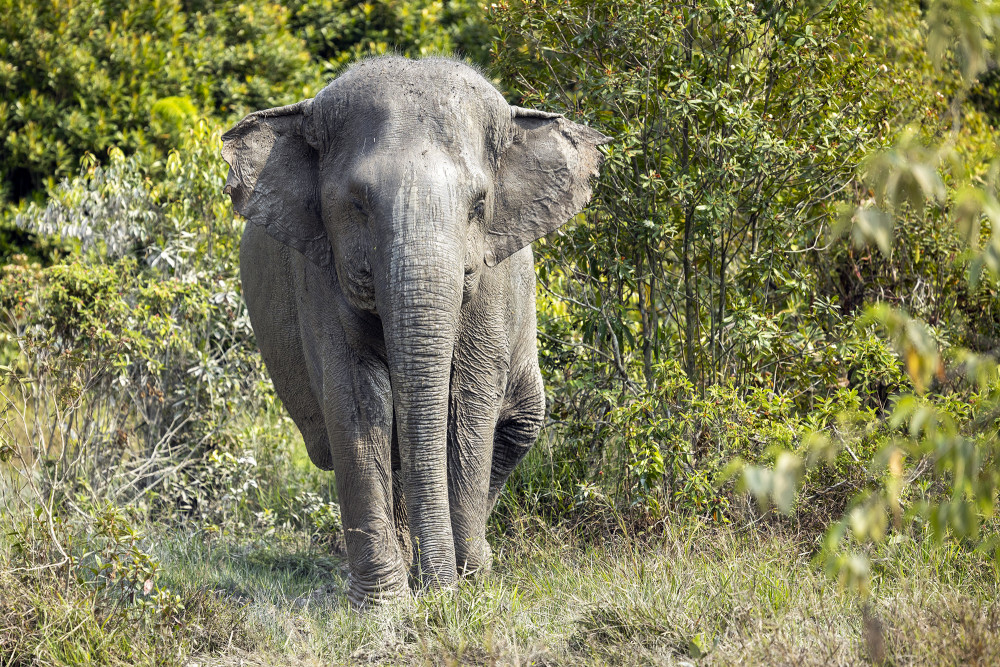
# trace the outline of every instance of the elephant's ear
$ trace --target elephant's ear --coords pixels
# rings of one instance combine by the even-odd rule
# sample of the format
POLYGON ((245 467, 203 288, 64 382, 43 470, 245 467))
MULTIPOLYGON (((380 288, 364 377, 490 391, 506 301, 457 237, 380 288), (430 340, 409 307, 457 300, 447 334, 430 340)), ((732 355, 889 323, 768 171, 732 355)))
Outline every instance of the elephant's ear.
POLYGON ((569 121, 559 115, 511 106, 514 131, 513 140, 500 159, 496 189, 496 208, 487 235, 487 245, 484 260, 488 266, 493 266, 532 242, 563 225, 586 205, 592 194, 590 178, 597 175, 603 157, 596 147, 611 140, 596 130, 569 121))
POLYGON ((299 251, 317 265, 326 266, 332 264, 332 250, 322 222, 319 192, 318 153, 307 140, 312 104, 311 99, 293 105, 260 111, 249 115, 223 135, 222 156, 231 167, 224 192, 230 194, 235 210, 251 222, 264 228, 269 235, 299 251))

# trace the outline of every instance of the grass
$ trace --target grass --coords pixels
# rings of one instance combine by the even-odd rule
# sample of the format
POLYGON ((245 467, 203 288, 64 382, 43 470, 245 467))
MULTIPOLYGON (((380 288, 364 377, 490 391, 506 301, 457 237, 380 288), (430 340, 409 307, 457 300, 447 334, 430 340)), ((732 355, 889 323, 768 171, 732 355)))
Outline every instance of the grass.
POLYGON ((987 562, 956 550, 924 547, 910 539, 886 546, 873 556, 878 567, 868 599, 843 591, 810 564, 809 546, 793 536, 747 532, 686 521, 666 526, 655 539, 606 541, 600 545, 574 534, 535 529, 493 538, 496 555, 493 572, 449 591, 435 592, 361 614, 349 609, 343 594, 344 560, 300 533, 287 532, 261 539, 208 539, 196 534, 161 534, 148 542, 163 568, 157 581, 180 597, 185 606, 180 623, 167 630, 138 622, 131 627, 112 627, 84 595, 60 595, 58 587, 4 573, 0 579, 4 612, 0 614, 1 664, 400 664, 623 664, 628 665, 735 664, 813 665, 844 664, 997 664, 1000 660, 1000 599, 995 572, 987 562))
MULTIPOLYGON (((766 521, 742 528, 677 518, 640 537, 608 536, 617 522, 611 509, 569 529, 555 529, 537 517, 529 500, 544 501, 546 478, 539 473, 504 510, 490 528, 495 562, 491 572, 446 591, 431 592, 361 614, 349 607, 343 594, 346 565, 338 546, 315 529, 292 529, 276 516, 305 489, 329 492, 330 478, 288 455, 288 419, 249 430, 242 439, 260 462, 252 468, 212 469, 205 474, 233 476, 228 485, 242 489, 249 478, 256 482, 247 495, 226 501, 227 491, 206 487, 199 498, 217 504, 216 523, 199 524, 172 514, 160 524, 136 525, 157 514, 64 508, 51 500, 52 514, 71 523, 45 524, 0 492, 0 665, 318 665, 341 664, 428 665, 694 665, 1000 664, 1000 586, 995 561, 958 546, 931 546, 931 540, 898 537, 868 553, 873 568, 868 597, 843 590, 811 561, 818 545, 815 534, 768 527, 766 521), (155 587, 146 592, 147 574, 133 575, 131 587, 120 585, 123 574, 87 574, 98 552, 121 563, 155 563, 155 587), (57 540, 84 556, 75 569, 50 566, 61 559, 48 538, 52 525, 62 531, 57 540), (262 524, 258 518, 263 508, 276 508, 262 524)), ((532 476, 544 463, 537 454, 518 473, 532 476)))
POLYGON ((911 664, 990 664, 1000 659, 1000 615, 996 584, 985 583, 988 570, 961 563, 959 554, 920 549, 913 541, 895 545, 878 555, 883 569, 867 602, 841 591, 812 566, 797 539, 743 533, 691 523, 669 527, 656 541, 585 544, 572 535, 534 534, 495 539, 498 553, 493 573, 452 591, 425 595, 408 604, 360 616, 345 606, 340 591, 343 573, 330 559, 293 544, 249 550, 236 557, 224 550, 186 549, 169 567, 196 585, 237 585, 269 639, 258 647, 272 662, 292 657, 304 661, 411 663, 677 664, 699 658, 706 664, 855 664, 873 657, 911 664))

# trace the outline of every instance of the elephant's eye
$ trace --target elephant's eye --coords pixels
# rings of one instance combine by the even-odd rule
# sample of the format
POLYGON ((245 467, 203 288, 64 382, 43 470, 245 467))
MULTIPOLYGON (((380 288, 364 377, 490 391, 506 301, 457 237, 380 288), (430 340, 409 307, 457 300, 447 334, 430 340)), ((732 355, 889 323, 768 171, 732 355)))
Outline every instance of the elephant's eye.
POLYGON ((351 196, 351 204, 354 210, 360 214, 365 215, 365 208, 364 204, 361 199, 355 196, 351 196))
POLYGON ((472 209, 470 213, 470 219, 483 218, 485 211, 485 200, 480 198, 475 204, 472 209))

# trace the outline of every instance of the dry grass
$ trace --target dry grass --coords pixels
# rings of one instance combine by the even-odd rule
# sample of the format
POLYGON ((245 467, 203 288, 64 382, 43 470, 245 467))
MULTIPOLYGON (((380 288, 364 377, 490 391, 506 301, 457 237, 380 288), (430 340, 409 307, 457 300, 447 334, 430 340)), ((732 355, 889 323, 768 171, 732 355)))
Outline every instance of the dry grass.
POLYGON ((202 535, 161 534, 149 542, 164 568, 158 582, 178 595, 185 605, 175 624, 154 624, 149 616, 131 626, 112 625, 86 590, 45 574, 3 573, 0 577, 0 665, 57 664, 480 664, 707 665, 1000 664, 1000 597, 995 573, 987 561, 959 551, 925 547, 907 539, 873 554, 880 567, 867 600, 842 591, 809 563, 808 547, 792 537, 751 533, 690 522, 670 525, 655 540, 591 543, 574 534, 493 535, 497 557, 492 573, 448 591, 436 592, 362 614, 350 610, 342 593, 344 563, 300 534, 288 533, 261 540, 205 540, 202 535))
MULTIPOLYGON (((904 541, 874 554, 882 567, 866 601, 840 590, 809 563, 808 548, 794 538, 686 523, 670 526, 653 542, 618 541, 595 545, 570 534, 493 536, 497 554, 493 573, 449 591, 437 592, 362 614, 349 609, 342 593, 343 563, 295 533, 262 541, 206 541, 194 536, 161 536, 153 546, 165 569, 160 581, 186 600, 183 624, 166 636, 151 637, 138 627, 118 632, 114 641, 99 643, 109 630, 81 621, 80 613, 61 612, 55 595, 43 598, 41 589, 5 608, 0 620, 8 634, 20 627, 24 650, 12 664, 69 664, 91 650, 92 662, 166 664, 514 664, 722 665, 985 664, 1000 663, 1000 598, 994 570, 974 556, 904 541), (44 656, 25 663, 25 655, 44 656)), ((0 581, 5 601, 25 594, 7 575, 0 581)), ((9 663, 9 642, 3 645, 9 663)))
MULTIPOLYGON (((349 608, 342 592, 346 565, 333 544, 312 540, 308 531, 250 522, 257 505, 244 508, 247 529, 230 521, 215 531, 187 529, 181 516, 159 525, 135 526, 146 536, 134 539, 129 516, 141 523, 154 514, 123 513, 113 529, 96 518, 104 509, 67 511, 56 495, 37 492, 33 504, 10 492, 23 487, 9 483, 0 492, 0 665, 326 665, 330 664, 707 665, 1000 664, 1000 588, 994 561, 956 547, 931 547, 929 541, 898 537, 869 555, 874 568, 871 592, 865 600, 842 590, 811 563, 816 538, 752 528, 715 527, 693 520, 676 520, 637 540, 608 529, 623 523, 610 513, 563 531, 553 530, 529 512, 508 512, 507 524, 497 521, 491 535, 495 557, 493 572, 448 591, 433 592, 361 614, 349 608), (95 580, 109 587, 120 581, 107 574, 78 580, 65 554, 108 552, 126 566, 137 561, 155 563, 157 592, 120 603, 94 587, 95 580), (81 522, 75 533, 65 521, 67 516, 81 522)), ((262 457, 279 439, 273 423, 242 438, 262 457)), ((278 493, 287 487, 288 463, 260 468, 270 476, 258 485, 278 493)), ((263 507, 278 507, 283 500, 265 496, 263 507)), ((143 588, 144 573, 133 582, 143 588)))

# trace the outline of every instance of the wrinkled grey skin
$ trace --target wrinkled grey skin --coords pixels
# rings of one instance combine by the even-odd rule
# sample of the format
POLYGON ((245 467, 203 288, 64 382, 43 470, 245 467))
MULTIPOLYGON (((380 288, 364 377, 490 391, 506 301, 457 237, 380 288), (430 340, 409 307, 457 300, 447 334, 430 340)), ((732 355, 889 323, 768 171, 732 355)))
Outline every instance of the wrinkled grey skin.
POLYGON ((467 65, 452 60, 385 57, 356 64, 309 101, 251 114, 223 136, 223 156, 231 167, 226 188, 237 211, 248 219, 241 245, 241 279, 256 337, 277 391, 303 435, 311 459, 319 468, 335 470, 350 568, 348 597, 358 605, 406 592, 409 567, 421 585, 445 586, 461 575, 490 567, 491 553, 485 538, 486 519, 508 475, 536 440, 544 415, 543 385, 537 362, 532 241, 562 225, 585 206, 602 156, 596 148, 607 137, 555 115, 511 107, 491 84, 467 65))

